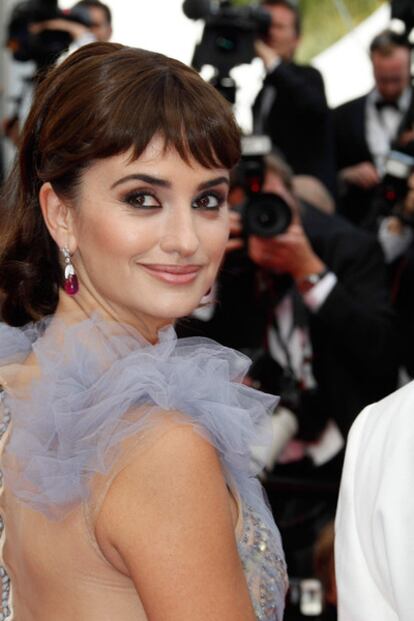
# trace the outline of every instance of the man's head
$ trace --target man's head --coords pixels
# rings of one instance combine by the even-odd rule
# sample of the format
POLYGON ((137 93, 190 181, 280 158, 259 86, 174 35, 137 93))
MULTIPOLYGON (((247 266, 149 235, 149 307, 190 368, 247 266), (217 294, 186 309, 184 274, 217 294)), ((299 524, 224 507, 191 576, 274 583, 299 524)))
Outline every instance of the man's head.
POLYGON ((392 102, 397 101, 407 87, 410 83, 410 72, 411 52, 408 42, 395 35, 392 31, 385 30, 374 38, 370 47, 370 54, 373 67, 374 77, 377 89, 383 99, 392 102))
POLYGON ((265 170, 262 191, 276 194, 280 196, 293 208, 296 203, 293 192, 293 171, 283 157, 276 153, 275 151, 265 156, 264 160, 265 166, 265 170))
POLYGON ((283 60, 288 61, 292 60, 300 40, 301 26, 301 20, 299 10, 293 2, 288 0, 263 0, 262 5, 271 14, 271 25, 265 41, 283 60))
POLYGON ((104 42, 109 41, 112 35, 112 17, 111 12, 108 6, 98 0, 82 0, 74 6, 85 8, 88 12, 92 22, 91 31, 95 36, 97 41, 104 42))

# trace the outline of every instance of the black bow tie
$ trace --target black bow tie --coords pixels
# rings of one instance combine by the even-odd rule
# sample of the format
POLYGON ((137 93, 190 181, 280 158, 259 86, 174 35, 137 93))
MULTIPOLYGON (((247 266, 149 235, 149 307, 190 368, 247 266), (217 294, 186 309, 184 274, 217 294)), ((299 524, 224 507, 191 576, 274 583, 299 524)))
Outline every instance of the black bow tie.
POLYGON ((398 102, 394 101, 378 100, 375 102, 375 106, 378 111, 380 111, 386 108, 390 108, 394 109, 398 111, 399 107, 398 102))

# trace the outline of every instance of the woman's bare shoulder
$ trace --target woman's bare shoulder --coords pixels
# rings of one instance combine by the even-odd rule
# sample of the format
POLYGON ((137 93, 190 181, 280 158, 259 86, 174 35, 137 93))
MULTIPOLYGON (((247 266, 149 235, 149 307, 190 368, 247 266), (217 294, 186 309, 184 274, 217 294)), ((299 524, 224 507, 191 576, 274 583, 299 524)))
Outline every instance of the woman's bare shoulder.
POLYGON ((97 520, 96 529, 97 539, 104 553, 116 568, 131 577, 150 617, 155 619, 168 618, 172 620, 205 619, 205 610, 211 609, 210 619, 252 620, 250 601, 234 535, 234 522, 225 479, 217 452, 204 433, 190 424, 178 413, 172 413, 159 423, 158 437, 134 457, 115 479, 107 495, 97 520))
POLYGON ((200 477, 216 476, 218 482, 225 487, 224 479, 219 459, 215 449, 208 439, 207 433, 193 423, 184 415, 179 412, 170 411, 156 413, 150 428, 143 432, 141 439, 127 438, 127 450, 128 456, 125 465, 114 479, 108 492, 101 513, 101 520, 105 513, 105 508, 113 503, 118 507, 122 507, 122 498, 130 506, 136 502, 139 506, 139 514, 161 502, 164 494, 168 495, 188 492, 200 477), (145 505, 141 501, 148 496, 152 501, 145 505), (155 488, 157 492, 156 496, 152 495, 155 488))

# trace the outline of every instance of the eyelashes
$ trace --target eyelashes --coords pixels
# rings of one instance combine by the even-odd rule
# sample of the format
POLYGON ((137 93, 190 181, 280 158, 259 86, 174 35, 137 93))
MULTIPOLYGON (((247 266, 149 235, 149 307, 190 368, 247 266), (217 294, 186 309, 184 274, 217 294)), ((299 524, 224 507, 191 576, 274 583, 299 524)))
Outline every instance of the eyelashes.
POLYGON ((141 209, 156 209, 161 207, 161 204, 155 195, 147 190, 143 191, 144 190, 139 191, 135 190, 126 194, 122 200, 129 205, 134 208, 141 209))
MULTIPOLYGON (((162 203, 158 198, 154 192, 147 190, 135 190, 127 193, 122 199, 123 202, 135 209, 150 210, 156 210, 162 208, 162 203)), ((209 190, 204 192, 199 195, 192 201, 191 206, 194 209, 202 211, 211 212, 218 211, 224 204, 227 200, 227 195, 225 192, 213 191, 209 190)))
POLYGON ((192 206, 193 208, 206 211, 218 211, 222 206, 225 202, 227 197, 224 193, 209 191, 203 193, 193 201, 192 206))

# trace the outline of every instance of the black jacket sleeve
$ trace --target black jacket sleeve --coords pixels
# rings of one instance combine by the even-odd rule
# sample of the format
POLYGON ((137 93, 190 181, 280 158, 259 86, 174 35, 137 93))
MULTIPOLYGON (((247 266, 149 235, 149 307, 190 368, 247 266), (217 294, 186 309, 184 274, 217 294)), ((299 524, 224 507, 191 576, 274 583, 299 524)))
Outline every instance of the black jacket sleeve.
POLYGON ((308 116, 314 118, 325 118, 328 108, 325 93, 324 85, 322 77, 318 70, 309 66, 301 66, 290 63, 286 63, 282 62, 266 77, 265 84, 270 84, 276 87, 279 96, 288 100, 298 114, 308 116))
POLYGON ((331 346, 336 349, 339 356, 358 372, 373 377, 379 377, 396 368, 399 353, 396 320, 391 304, 386 268, 381 249, 375 236, 360 230, 339 218, 325 218, 325 214, 314 214, 318 220, 325 220, 315 225, 319 230, 323 224, 324 230, 323 235, 309 231, 310 240, 317 254, 337 276, 338 281, 322 305, 312 318, 315 329, 331 342, 331 346), (326 235, 327 229, 330 229, 330 234, 326 235))

